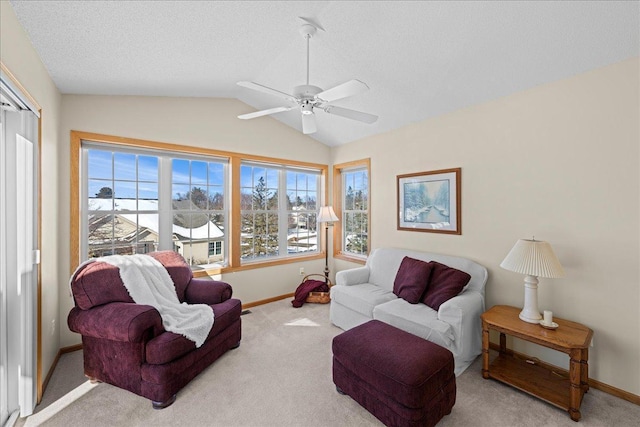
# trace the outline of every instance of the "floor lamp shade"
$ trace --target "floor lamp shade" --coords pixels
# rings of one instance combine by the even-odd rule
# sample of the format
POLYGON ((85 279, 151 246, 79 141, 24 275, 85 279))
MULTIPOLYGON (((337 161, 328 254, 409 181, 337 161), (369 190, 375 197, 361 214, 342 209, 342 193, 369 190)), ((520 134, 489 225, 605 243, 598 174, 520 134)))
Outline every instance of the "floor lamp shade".
POLYGON ((325 206, 320 208, 320 211, 317 218, 317 222, 320 223, 331 222, 335 222, 339 220, 334 211, 332 207, 333 206, 325 206))
POLYGON ((504 269, 512 271, 526 275, 525 280, 525 291, 524 306, 522 311, 519 316, 521 320, 531 323, 538 323, 542 318, 538 309, 537 297, 538 277, 553 278, 564 277, 564 271, 550 244, 548 242, 524 239, 519 239, 500 265, 504 269))

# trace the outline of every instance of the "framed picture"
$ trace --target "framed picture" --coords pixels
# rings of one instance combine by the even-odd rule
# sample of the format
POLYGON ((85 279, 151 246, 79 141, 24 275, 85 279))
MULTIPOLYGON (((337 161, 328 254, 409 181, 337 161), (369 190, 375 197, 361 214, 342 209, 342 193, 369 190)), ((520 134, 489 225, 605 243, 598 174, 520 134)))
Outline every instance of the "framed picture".
POLYGON ((398 215, 398 230, 444 233, 461 235, 461 168, 440 170, 401 175, 397 175, 398 215))

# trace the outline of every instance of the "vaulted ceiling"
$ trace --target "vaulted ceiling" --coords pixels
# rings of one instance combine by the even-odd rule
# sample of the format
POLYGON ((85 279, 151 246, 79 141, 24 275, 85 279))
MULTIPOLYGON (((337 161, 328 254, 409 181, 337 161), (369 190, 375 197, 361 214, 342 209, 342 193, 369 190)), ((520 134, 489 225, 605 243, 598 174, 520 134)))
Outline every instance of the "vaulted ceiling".
MULTIPOLYGON (((304 16, 325 28, 310 39, 310 84, 326 89, 355 78, 367 83, 370 91, 334 103, 340 106, 376 114, 380 119, 371 125, 320 112, 316 114, 318 131, 310 136, 332 147, 399 127, 633 57, 639 57, 640 7, 639 1, 468 1, 222 1, 9 1, 58 88, 64 94, 82 94, 236 98, 247 104, 247 112, 285 105, 279 98, 237 86, 239 80, 253 81, 288 93, 306 81, 306 40, 298 33, 304 16)), ((300 111, 293 110, 253 120, 278 120, 300 131, 300 111)))

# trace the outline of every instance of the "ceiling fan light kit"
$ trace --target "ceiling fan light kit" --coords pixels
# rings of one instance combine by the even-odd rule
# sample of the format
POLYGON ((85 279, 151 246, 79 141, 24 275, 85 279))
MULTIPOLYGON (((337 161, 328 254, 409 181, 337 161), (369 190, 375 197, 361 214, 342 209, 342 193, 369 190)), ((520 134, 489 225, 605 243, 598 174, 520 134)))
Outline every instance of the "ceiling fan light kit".
POLYGON ((314 109, 319 109, 327 113, 370 124, 375 122, 379 118, 375 115, 328 104, 331 102, 359 94, 370 89, 366 84, 356 79, 351 80, 327 90, 309 84, 309 39, 316 34, 318 29, 325 31, 319 24, 313 23, 307 19, 300 17, 305 23, 300 27, 300 32, 307 42, 307 84, 294 87, 293 94, 289 94, 254 82, 240 81, 238 85, 246 88, 276 96, 297 105, 277 107, 245 114, 239 115, 239 119, 249 119, 291 110, 297 106, 301 113, 303 134, 311 134, 317 131, 314 109))

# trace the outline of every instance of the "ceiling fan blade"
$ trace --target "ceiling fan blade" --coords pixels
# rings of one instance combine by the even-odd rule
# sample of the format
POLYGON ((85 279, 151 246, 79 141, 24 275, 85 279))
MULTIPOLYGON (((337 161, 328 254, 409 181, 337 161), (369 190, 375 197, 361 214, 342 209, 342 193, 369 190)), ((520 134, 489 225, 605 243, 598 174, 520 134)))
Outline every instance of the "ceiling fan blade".
POLYGON ((263 116, 291 110, 291 109, 295 107, 277 107, 269 109, 258 111, 237 116, 240 119, 250 119, 263 116))
POLYGON ((305 22, 305 23, 313 26, 322 31, 327 31, 317 22, 315 22, 312 20, 311 19, 300 16, 298 18, 305 22))
POLYGON ((296 99, 294 96, 280 91, 260 84, 253 82, 245 81, 241 81, 237 83, 238 85, 244 87, 254 90, 273 95, 282 98, 295 103, 296 99))
POLYGON ((312 114, 302 114, 302 122, 303 134, 311 134, 316 132, 317 130, 315 116, 312 112, 312 114))
POLYGON ((337 115, 347 118, 359 121, 370 124, 374 123, 378 118, 378 116, 371 114, 358 111, 336 106, 329 105, 322 108, 326 113, 337 115))
POLYGON ((356 79, 354 79, 317 94, 316 97, 326 102, 330 102, 359 94, 369 90, 369 87, 364 83, 356 79))

